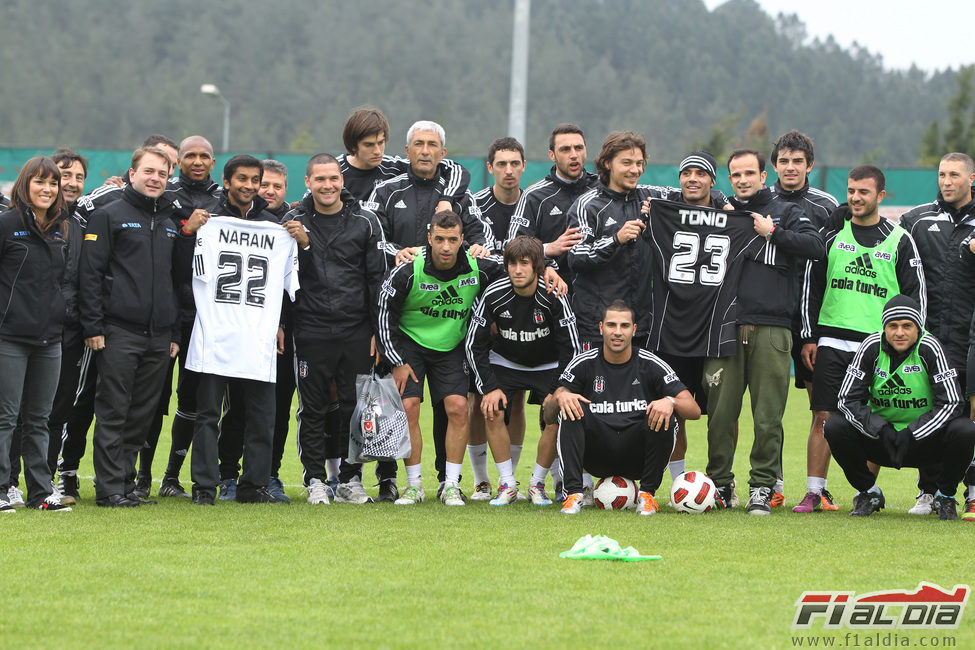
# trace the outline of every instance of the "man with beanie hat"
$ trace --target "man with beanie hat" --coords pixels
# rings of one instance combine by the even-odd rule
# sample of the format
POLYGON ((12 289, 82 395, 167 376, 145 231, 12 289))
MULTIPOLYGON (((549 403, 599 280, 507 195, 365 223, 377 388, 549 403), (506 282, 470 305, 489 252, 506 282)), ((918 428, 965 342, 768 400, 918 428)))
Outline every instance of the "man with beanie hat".
MULTIPOLYGON (((692 151, 682 161, 679 166, 679 188, 653 188, 649 190, 651 198, 661 198, 693 205, 721 209, 729 207, 727 197, 719 190, 715 190, 717 164, 713 155, 706 151, 692 151)), ((681 381, 695 398, 702 411, 706 412, 707 405, 702 385, 703 357, 690 357, 673 354, 664 348, 653 351, 672 367, 681 381)), ((675 446, 668 467, 672 480, 684 472, 687 441, 683 418, 677 414, 678 425, 675 446)), ((649 199, 644 202, 643 214, 649 214, 649 199)))
POLYGON ((839 412, 828 419, 824 429, 832 454, 853 487, 858 489, 851 516, 867 516, 884 507, 885 499, 867 465, 867 461, 894 468, 915 467, 937 477, 937 490, 933 505, 941 520, 957 520, 955 492, 975 454, 975 424, 967 416, 967 408, 955 369, 949 366, 941 343, 922 328, 922 313, 919 302, 900 293, 887 302, 882 313, 883 330, 870 335, 861 343, 845 373, 838 397, 839 412))

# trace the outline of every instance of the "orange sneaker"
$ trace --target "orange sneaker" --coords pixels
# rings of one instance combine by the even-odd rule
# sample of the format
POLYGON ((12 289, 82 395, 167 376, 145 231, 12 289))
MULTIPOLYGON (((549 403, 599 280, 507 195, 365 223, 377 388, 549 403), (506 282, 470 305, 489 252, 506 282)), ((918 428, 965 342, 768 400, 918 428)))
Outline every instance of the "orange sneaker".
POLYGON ((638 515, 652 515, 659 511, 659 507, 655 500, 653 495, 648 492, 640 491, 637 498, 636 505, 636 510, 638 515))
POLYGON ((967 499, 965 503, 965 507, 964 512, 961 518, 966 521, 975 521, 975 499, 967 499))
POLYGON ((784 494, 776 492, 772 496, 769 503, 771 508, 775 508, 780 507, 784 505, 784 494))
POLYGON ((824 488, 821 494, 821 503, 820 503, 822 511, 838 511, 839 507, 834 503, 832 495, 824 488))
POLYGON ((573 493, 566 496, 562 503, 561 513, 569 515, 579 514, 581 512, 583 493, 573 493))

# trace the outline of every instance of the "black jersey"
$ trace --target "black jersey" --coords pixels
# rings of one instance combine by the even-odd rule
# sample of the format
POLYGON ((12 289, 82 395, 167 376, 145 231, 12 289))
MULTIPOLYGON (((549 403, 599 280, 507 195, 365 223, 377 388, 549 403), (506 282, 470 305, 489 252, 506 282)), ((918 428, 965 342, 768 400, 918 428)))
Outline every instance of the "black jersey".
POLYGON ((725 211, 658 199, 651 202, 648 232, 653 252, 653 316, 650 331, 650 348, 676 356, 717 358, 734 355, 736 343, 736 299, 739 279, 745 258, 760 250, 765 240, 755 232, 753 218, 745 211, 725 211))
POLYGON ((499 388, 491 364, 522 370, 562 370, 573 357, 583 351, 573 315, 567 298, 546 293, 544 281, 539 279, 534 295, 523 297, 515 292, 509 277, 504 276, 489 285, 475 303, 465 345, 468 363, 473 373, 477 391, 483 394, 499 388), (491 340, 491 324, 497 325, 497 336, 491 340))
MULTIPOLYGON (((349 163, 347 154, 341 154, 337 158, 343 178, 344 187, 357 199, 364 201, 369 198, 377 184, 406 172, 409 167, 409 162, 406 158, 384 155, 379 165, 371 169, 358 168, 349 163)), ((464 198, 470 179, 469 172, 461 165, 449 159, 443 159, 438 166, 438 176, 443 179, 442 198, 456 204, 464 198)))
POLYGON ((665 396, 675 397, 686 388, 669 365, 648 350, 634 348, 630 360, 621 364, 614 364, 606 361, 601 348, 588 351, 573 358, 559 377, 559 385, 590 400, 590 404, 583 404, 584 417, 595 417, 618 432, 634 425, 647 423, 647 408, 650 402, 665 396))
POLYGON ((473 195, 474 203, 479 211, 481 219, 491 228, 497 249, 500 250, 506 242, 508 237, 511 218, 515 211, 517 204, 505 204, 498 200, 493 191, 493 187, 489 186, 479 191, 473 195))

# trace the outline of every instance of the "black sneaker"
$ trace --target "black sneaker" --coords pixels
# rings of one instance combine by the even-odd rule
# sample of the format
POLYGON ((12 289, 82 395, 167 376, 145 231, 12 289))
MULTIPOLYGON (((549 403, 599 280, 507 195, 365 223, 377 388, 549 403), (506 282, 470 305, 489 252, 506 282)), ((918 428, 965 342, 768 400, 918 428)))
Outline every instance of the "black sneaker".
POLYGON ((70 512, 72 508, 61 503, 59 495, 56 492, 50 495, 42 502, 35 507, 36 509, 44 511, 61 512, 70 512))
POLYGON ((379 486, 379 490, 377 500, 379 502, 394 502, 399 496, 399 491, 395 479, 385 479, 380 481, 379 486))
POLYGON ((143 505, 140 499, 131 499, 125 496, 115 494, 108 497, 98 498, 96 500, 96 506, 116 508, 121 507, 137 507, 143 505))
POLYGON ((138 501, 142 506, 157 505, 158 502, 155 500, 149 500, 139 497, 134 490, 126 495, 124 496, 131 500, 138 501))
POLYGON ((236 501, 240 503, 262 503, 279 504, 290 503, 286 500, 283 500, 273 495, 265 488, 261 487, 243 490, 238 489, 236 495, 236 501))
POLYGON ((771 507, 772 487, 751 487, 749 500, 747 510, 748 514, 755 515, 769 515, 771 512, 771 507))
POLYGON ((734 507, 733 503, 734 489, 734 485, 725 485, 727 486, 716 487, 715 500, 715 509, 728 509, 734 507))
POLYGON ((942 495, 940 493, 935 495, 934 500, 932 504, 933 510, 937 512, 940 520, 945 521, 958 520, 957 508, 957 504, 954 498, 942 495))
POLYGON ((162 480, 162 482, 158 492, 159 497, 170 497, 191 498, 191 495, 185 491, 180 484, 177 478, 167 477, 162 480))
POLYGON ((202 491, 194 491, 192 498, 194 505, 203 506, 213 506, 214 504, 215 497, 213 493, 202 491))
POLYGON ((59 488, 62 494, 62 502, 67 503, 69 499, 74 503, 81 500, 79 489, 79 482, 76 475, 66 475, 62 474, 60 477, 60 484, 59 488))
POLYGON ((882 492, 874 492, 858 493, 854 498, 854 503, 853 508, 850 513, 850 516, 866 517, 877 511, 882 510, 885 505, 885 498, 882 492))
POLYGON ((136 478, 135 487, 131 493, 140 499, 145 499, 150 495, 152 481, 150 476, 138 474, 136 478))

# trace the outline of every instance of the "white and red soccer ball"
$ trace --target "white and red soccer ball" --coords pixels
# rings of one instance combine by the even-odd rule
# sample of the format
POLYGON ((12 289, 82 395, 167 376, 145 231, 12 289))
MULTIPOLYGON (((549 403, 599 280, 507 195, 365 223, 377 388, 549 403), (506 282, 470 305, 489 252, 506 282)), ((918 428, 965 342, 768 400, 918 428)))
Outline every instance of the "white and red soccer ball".
POLYGON ((613 476, 600 479, 594 486, 593 496, 596 506, 601 509, 621 510, 635 507, 637 495, 637 485, 630 479, 618 476, 613 476))
POLYGON ((712 481, 703 472, 689 471, 678 476, 673 482, 671 488, 671 505, 679 512, 699 514, 715 508, 716 488, 712 481))

